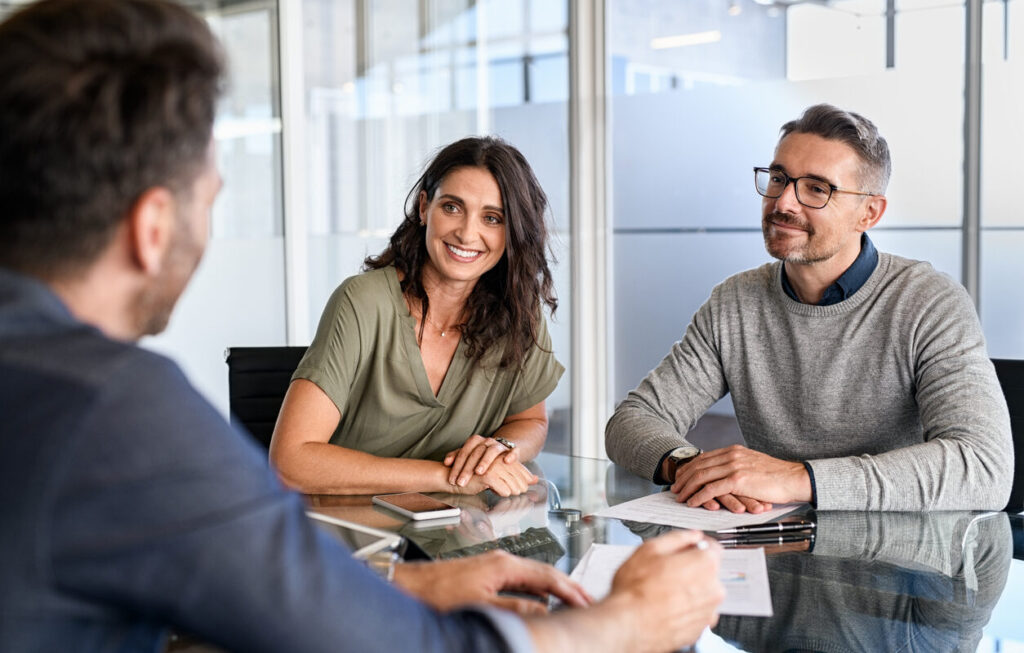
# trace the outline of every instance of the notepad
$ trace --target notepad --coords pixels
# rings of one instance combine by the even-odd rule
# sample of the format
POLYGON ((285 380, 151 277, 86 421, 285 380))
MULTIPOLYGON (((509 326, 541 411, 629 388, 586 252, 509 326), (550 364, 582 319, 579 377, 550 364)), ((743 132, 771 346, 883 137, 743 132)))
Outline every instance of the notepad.
MULTIPOLYGON (((772 616, 773 612, 764 552, 763 548, 723 550, 719 572, 719 579, 725 588, 726 596, 719 609, 719 614, 747 616, 772 616)), ((571 578, 581 584, 594 599, 600 600, 609 595, 616 570, 633 554, 637 547, 625 545, 592 544, 571 574, 571 578)))

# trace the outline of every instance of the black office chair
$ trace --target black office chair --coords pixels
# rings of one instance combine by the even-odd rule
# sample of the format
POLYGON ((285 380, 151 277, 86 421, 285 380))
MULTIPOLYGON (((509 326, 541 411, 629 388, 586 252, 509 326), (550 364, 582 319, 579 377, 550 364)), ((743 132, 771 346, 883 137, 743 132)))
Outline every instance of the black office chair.
POLYGON ((1011 527, 1011 532, 1013 544, 1013 558, 1020 560, 1024 560, 1024 515, 1009 516, 1011 527))
POLYGON ((277 346, 273 347, 233 347, 226 350, 225 356, 228 367, 229 401, 232 423, 244 427, 263 447, 268 447, 279 412, 292 375, 305 352, 307 347, 293 346, 277 346))
POLYGON ((1013 513, 1024 511, 1024 360, 993 359, 993 363, 1009 408, 1015 455, 1015 468, 1012 488, 1009 502, 1004 510, 1013 513))

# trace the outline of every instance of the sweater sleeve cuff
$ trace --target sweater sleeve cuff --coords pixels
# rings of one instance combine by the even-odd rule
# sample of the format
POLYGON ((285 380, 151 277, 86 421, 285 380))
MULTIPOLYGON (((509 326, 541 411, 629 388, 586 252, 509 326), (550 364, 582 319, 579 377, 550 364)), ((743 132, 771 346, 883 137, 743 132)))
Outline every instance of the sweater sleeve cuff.
POLYGON ((817 490, 814 472, 812 466, 807 462, 802 462, 808 474, 811 487, 811 494, 812 494, 810 503, 812 507, 817 508, 817 490))
POLYGON ((654 472, 652 479, 654 484, 659 485, 669 485, 674 481, 665 480, 662 475, 662 471, 665 461, 674 449, 674 448, 667 451, 662 455, 654 472))

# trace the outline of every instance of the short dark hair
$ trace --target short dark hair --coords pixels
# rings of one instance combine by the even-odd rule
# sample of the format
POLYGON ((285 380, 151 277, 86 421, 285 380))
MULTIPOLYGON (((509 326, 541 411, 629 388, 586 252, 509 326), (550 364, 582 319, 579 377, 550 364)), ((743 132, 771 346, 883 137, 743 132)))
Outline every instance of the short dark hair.
POLYGON ((545 222, 547 198, 526 159, 515 147, 497 137, 468 137, 446 146, 434 157, 407 196, 404 220, 392 236, 388 247, 378 256, 370 256, 365 261, 365 269, 378 269, 393 264, 403 274, 402 287, 404 293, 420 301, 424 318, 428 307, 428 299, 422 284, 422 270, 428 256, 425 241, 425 230, 420 226, 419 199, 421 192, 432 201, 446 175, 460 167, 482 167, 492 174, 500 190, 506 227, 506 249, 498 263, 478 281, 467 301, 467 320, 461 327, 467 355, 477 361, 495 345, 504 344, 498 366, 522 365, 530 348, 537 340, 542 300, 554 314, 557 307, 547 256, 547 230, 545 222))
POLYGON ((110 241, 119 223, 146 189, 160 186, 182 196, 201 172, 210 140, 217 102, 223 84, 224 62, 220 47, 204 21, 183 6, 164 0, 46 0, 18 11, 0 25, 0 265, 45 278, 72 274, 94 261, 110 241))
POLYGON ((861 160, 860 181, 869 187, 863 190, 878 194, 884 194, 891 174, 891 160, 888 144, 871 121, 856 113, 843 110, 829 104, 818 104, 807 108, 799 119, 787 122, 782 127, 780 140, 793 133, 813 134, 826 139, 837 140, 852 147, 861 160))

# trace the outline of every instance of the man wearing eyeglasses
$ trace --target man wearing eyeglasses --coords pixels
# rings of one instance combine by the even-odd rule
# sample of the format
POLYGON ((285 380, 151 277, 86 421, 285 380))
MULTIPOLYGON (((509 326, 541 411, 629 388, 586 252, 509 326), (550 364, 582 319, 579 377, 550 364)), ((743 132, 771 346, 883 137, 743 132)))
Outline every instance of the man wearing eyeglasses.
POLYGON ((784 125, 771 165, 754 168, 755 189, 762 197, 762 227, 766 249, 778 261, 732 276, 716 287, 667 356, 618 407, 606 429, 606 447, 612 460, 670 487, 687 506, 758 513, 777 503, 807 501, 824 510, 914 510, 1003 509, 1012 483, 1013 449, 1007 410, 972 303, 963 288, 925 263, 877 251, 866 232, 884 216, 891 165, 888 145, 873 123, 861 116, 823 103, 784 125), (747 445, 702 452, 684 438, 704 411, 729 392, 747 445))

